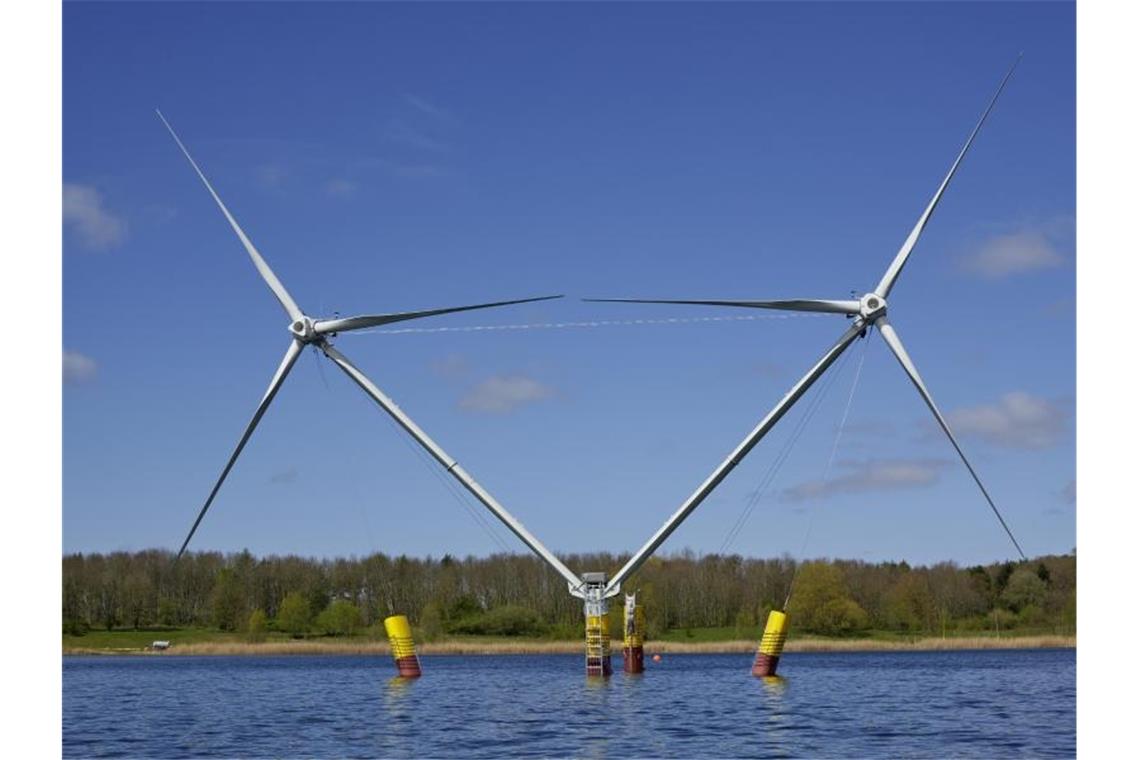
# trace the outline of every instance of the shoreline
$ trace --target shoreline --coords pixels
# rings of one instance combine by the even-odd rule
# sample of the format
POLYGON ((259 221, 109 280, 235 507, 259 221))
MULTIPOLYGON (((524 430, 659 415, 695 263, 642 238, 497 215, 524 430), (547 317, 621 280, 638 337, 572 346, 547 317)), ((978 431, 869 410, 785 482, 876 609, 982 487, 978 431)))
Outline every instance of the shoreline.
MULTIPOLYGON (((337 656, 362 655, 391 657, 388 641, 381 640, 342 641, 297 640, 255 643, 249 642, 202 642, 177 645, 163 651, 153 651, 147 648, 103 648, 63 646, 62 655, 235 656, 320 655, 337 656)), ((788 641, 783 652, 890 652, 1001 649, 1076 648, 1076 636, 1041 635, 999 638, 989 637, 927 638, 893 641, 869 639, 801 639, 788 641)), ((534 640, 464 641, 417 642, 416 648, 419 655, 515 655, 538 654, 582 654, 584 644, 580 641, 538 641, 534 640)), ((645 654, 702 654, 755 653, 758 643, 750 639, 711 642, 649 641, 644 646, 645 654)), ((613 641, 612 654, 621 657, 621 641, 613 641)))

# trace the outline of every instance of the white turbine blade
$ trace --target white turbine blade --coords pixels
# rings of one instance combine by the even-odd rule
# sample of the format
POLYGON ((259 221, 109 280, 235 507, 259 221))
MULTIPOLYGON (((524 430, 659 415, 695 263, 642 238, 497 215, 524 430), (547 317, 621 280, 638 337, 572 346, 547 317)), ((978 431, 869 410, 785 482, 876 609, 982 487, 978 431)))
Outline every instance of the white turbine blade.
POLYGON ((781 400, 648 541, 618 572, 608 583, 604 593, 607 597, 617 593, 622 583, 656 550, 681 523, 724 479, 812 385, 863 331, 866 325, 860 320, 856 320, 781 400))
POLYGON ((747 300, 669 300, 647 299, 611 299, 589 298, 581 300, 589 302, 659 304, 702 305, 784 310, 854 315, 860 313, 860 302, 855 300, 793 299, 759 301, 747 300))
POLYGON ((285 288, 238 224, 173 129, 157 108, 156 112, 224 215, 242 243, 260 274, 286 311, 292 321, 302 317, 302 312, 285 288))
POLYGON ((451 313, 563 298, 560 295, 522 299, 421 311, 373 315, 363 315, 351 317, 316 321, 313 326, 314 331, 320 334, 344 332, 385 325, 403 321, 435 316, 451 313))
POLYGON ((359 369, 325 340, 318 344, 322 351, 333 361, 368 395, 406 431, 469 492, 501 521, 536 554, 567 580, 572 590, 579 588, 582 584, 581 579, 568 568, 468 474, 461 466, 436 443, 359 369))
POLYGON ((875 323, 886 342, 930 409, 985 497, 991 508, 1023 560, 1027 558, 987 490, 962 450, 945 419, 937 407, 931 395, 925 386, 914 364, 907 353, 899 337, 885 317, 880 317, 875 323))
POLYGON ((178 553, 178 557, 181 557, 213 501, 220 488, 256 427, 300 354, 303 346, 299 341, 293 340, 272 379, 250 422, 245 429, 240 439, 192 526, 178 553))
POLYGON ((1021 59, 1020 54, 1005 76, 938 189, 876 288, 875 293, 884 298, 888 296, 933 212, 975 138, 1021 59))

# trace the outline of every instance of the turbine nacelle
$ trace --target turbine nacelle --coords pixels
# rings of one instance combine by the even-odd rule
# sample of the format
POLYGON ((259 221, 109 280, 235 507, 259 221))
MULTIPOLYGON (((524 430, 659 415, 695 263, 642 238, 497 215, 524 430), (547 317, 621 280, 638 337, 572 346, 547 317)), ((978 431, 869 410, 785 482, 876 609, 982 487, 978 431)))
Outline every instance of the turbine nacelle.
POLYGON ((886 314, 887 306, 886 300, 881 296, 876 293, 872 292, 863 296, 859 301, 859 315, 865 323, 871 324, 874 320, 886 314))
POLYGON ((301 315, 290 324, 288 329, 295 339, 305 344, 314 342, 322 337, 314 328, 314 321, 306 315, 301 315))

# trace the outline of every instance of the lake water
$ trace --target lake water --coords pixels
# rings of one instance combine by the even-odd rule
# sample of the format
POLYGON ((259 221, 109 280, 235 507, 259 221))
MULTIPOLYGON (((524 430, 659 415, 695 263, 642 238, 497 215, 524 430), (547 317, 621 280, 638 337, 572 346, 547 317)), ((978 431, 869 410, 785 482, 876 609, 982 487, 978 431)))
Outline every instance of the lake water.
POLYGON ((790 653, 780 661, 781 682, 767 682, 751 677, 749 655, 667 655, 638 676, 622 674, 620 653, 613 660, 618 672, 608 680, 585 678, 582 656, 423 656, 424 677, 412 682, 395 679, 392 661, 377 657, 65 657, 63 663, 63 752, 65 757, 558 757, 1071 757, 1075 755, 1075 650, 1009 650, 887 653, 790 653))

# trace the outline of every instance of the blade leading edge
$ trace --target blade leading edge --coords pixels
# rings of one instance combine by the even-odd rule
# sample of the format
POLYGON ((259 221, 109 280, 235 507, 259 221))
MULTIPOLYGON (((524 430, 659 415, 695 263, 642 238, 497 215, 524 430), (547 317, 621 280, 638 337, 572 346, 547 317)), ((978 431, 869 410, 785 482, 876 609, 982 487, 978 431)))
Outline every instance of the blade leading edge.
POLYGON ((271 381, 251 420, 247 426, 240 439, 192 526, 177 555, 180 558, 186 549, 224 481, 237 459, 301 352, 303 344, 297 340, 293 340, 271 381))
POLYGON ((671 300, 645 299, 614 299, 588 298, 582 300, 588 302, 699 305, 736 307, 830 313, 853 315, 860 313, 860 303, 855 300, 795 299, 758 301, 748 300, 671 300))
POLYGON ((374 315, 363 315, 351 317, 316 321, 313 326, 314 331, 320 334, 345 332, 410 320, 458 312, 557 299, 562 298, 562 295, 547 296, 445 308, 431 310, 374 315))
POLYGON ((302 312, 280 281, 262 257, 231 214, 171 126, 156 108, 157 114, 215 201, 246 250, 263 279, 275 295, 291 319, 296 320, 302 316, 302 312))
POLYGON ((991 508, 1023 560, 1027 558, 993 500, 959 445, 948 424, 937 407, 931 395, 925 386, 915 366, 906 351, 899 337, 885 317, 880 317, 875 323, 886 342, 932 412, 985 497, 991 508))
POLYGON ((927 223, 963 159, 1021 59, 1020 54, 1006 74, 975 127, 935 194, 902 246, 875 290, 875 293, 884 298, 888 296, 927 223))

